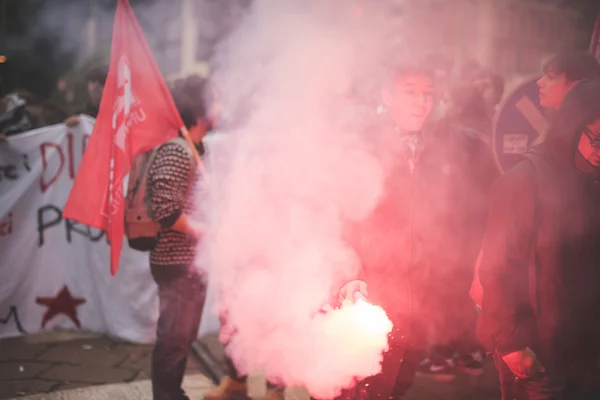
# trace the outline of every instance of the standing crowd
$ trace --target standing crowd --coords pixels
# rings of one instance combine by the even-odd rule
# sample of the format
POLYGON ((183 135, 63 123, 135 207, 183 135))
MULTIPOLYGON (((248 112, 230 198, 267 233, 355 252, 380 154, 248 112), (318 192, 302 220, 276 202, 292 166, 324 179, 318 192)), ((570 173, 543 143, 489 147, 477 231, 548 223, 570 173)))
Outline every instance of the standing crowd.
MULTIPOLYGON (((504 78, 475 63, 459 66, 441 57, 429 57, 397 67, 393 81, 382 88, 383 123, 368 133, 373 151, 386 166, 386 187, 377 207, 365 220, 347 225, 346 238, 361 259, 362 269, 355 279, 333 290, 342 299, 354 299, 357 293, 384 308, 395 327, 389 336, 389 351, 383 354, 382 372, 357 383, 340 396, 344 399, 402 399, 419 373, 447 382, 460 373, 482 375, 484 357, 494 357, 500 378, 503 399, 600 399, 600 198, 600 64, 588 53, 566 52, 555 55, 544 66, 538 85, 541 105, 546 109, 551 124, 544 141, 530 149, 516 166, 502 174, 497 165, 492 147, 493 120, 504 91, 504 78)), ((155 400, 187 398, 180 386, 191 344, 196 338, 206 292, 206 280, 194 265, 197 244, 205 229, 189 217, 194 209, 189 197, 195 186, 204 184, 191 153, 205 153, 201 142, 209 130, 220 128, 215 97, 204 79, 194 76, 173 83, 173 96, 196 150, 181 140, 173 140, 153 150, 146 181, 150 215, 160 227, 150 254, 150 269, 159 289, 160 311, 151 373, 155 400)), ((231 374, 205 396, 207 400, 227 400, 247 394, 246 377, 237 374, 234 363, 229 359, 231 374)), ((68 124, 78 124, 78 112, 96 114, 107 74, 96 70, 88 76, 89 102, 83 110, 63 113, 60 118, 68 124)), ((0 102, 1 113, 18 108, 18 97, 4 96, 0 102)), ((269 384, 268 398, 275 400, 283 398, 282 388, 269 384)), ((24 112, 12 118, 13 133, 28 115, 24 112)), ((227 328, 226 311, 221 320, 227 328)))
MULTIPOLYGON (((341 299, 355 300, 357 293, 384 308, 395 327, 389 336, 389 350, 383 356, 381 373, 361 381, 341 394, 340 399, 402 399, 419 373, 444 382, 455 378, 457 373, 482 375, 484 357, 493 357, 499 374, 503 399, 600 399, 600 306, 600 171, 600 64, 589 54, 565 51, 546 61, 538 84, 540 102, 550 122, 545 142, 533 145, 514 168, 500 173, 492 146, 493 119, 504 93, 504 78, 475 63, 458 66, 440 56, 430 57, 397 67, 393 81, 382 88, 383 122, 367 134, 372 150, 387 168, 386 188, 374 212, 362 221, 347 224, 346 239, 361 259, 362 269, 355 279, 331 290, 341 299)), ((225 400, 247 395, 246 377, 237 373, 233 361, 229 359, 230 375, 204 397, 208 400, 225 400)), ((189 336, 178 336, 179 359, 171 350, 170 359, 183 362, 197 331, 193 330, 189 336)), ((185 399, 179 387, 181 373, 172 379, 172 396, 156 394, 156 399, 185 399)), ((178 83, 177 92, 198 93, 190 85, 202 86, 196 77, 178 83)), ((268 399, 283 399, 282 388, 269 383, 268 399)), ((220 124, 206 112, 197 115, 202 126, 220 124)), ((161 308, 161 319, 187 318, 181 310, 176 318, 161 308)), ((180 328, 159 325, 159 337, 180 328)), ((233 335, 236 329, 227 325, 226 309, 221 324, 233 335)), ((156 369, 174 371, 165 363, 156 363, 156 369)), ((168 197, 184 200, 183 190, 168 197)), ((161 385, 158 373, 154 381, 156 388, 161 385)), ((192 282, 182 271, 179 278, 192 282)), ((176 211, 186 210, 182 202, 176 211)), ((201 239, 202 229, 193 237, 201 239)))

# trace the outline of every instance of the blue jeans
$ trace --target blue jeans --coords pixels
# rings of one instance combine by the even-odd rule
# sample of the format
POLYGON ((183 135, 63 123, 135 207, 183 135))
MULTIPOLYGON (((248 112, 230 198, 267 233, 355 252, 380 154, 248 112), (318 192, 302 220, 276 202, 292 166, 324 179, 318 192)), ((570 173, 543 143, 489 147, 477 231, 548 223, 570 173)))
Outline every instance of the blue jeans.
POLYGON ((159 317, 157 327, 157 337, 152 356, 152 367, 151 376, 154 400, 182 400, 187 399, 181 386, 191 345, 197 337, 206 295, 206 285, 203 277, 196 271, 189 271, 171 279, 163 281, 157 281, 159 300, 159 317))

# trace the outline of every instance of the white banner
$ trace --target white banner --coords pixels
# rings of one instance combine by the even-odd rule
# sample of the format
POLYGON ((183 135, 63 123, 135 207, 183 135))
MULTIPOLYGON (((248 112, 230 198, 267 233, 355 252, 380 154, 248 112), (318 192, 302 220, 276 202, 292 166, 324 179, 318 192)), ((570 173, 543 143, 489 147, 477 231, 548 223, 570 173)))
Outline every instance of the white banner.
MULTIPOLYGON (((16 135, 0 143, 0 338, 53 329, 79 329, 106 334, 134 342, 147 343, 154 341, 158 307, 156 286, 149 272, 148 253, 133 251, 124 243, 119 272, 112 278, 109 272, 109 246, 103 232, 62 218, 62 212, 94 122, 92 118, 82 116, 78 127, 69 128, 61 124, 16 135)), ((218 329, 216 317, 212 312, 212 305, 207 304, 202 326, 202 333, 218 329)))

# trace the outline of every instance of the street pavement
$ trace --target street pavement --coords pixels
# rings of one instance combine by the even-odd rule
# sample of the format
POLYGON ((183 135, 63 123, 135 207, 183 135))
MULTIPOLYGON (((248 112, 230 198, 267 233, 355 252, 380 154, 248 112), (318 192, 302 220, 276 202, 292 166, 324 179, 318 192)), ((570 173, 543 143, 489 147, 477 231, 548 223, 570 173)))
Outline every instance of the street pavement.
MULTIPOLYGON (((46 393, 99 385, 147 380, 150 376, 150 360, 152 345, 138 345, 111 339, 101 335, 91 334, 79 334, 59 332, 25 336, 0 340, 0 399, 5 399, 39 393, 46 393)), ((200 374, 200 366, 195 357, 189 357, 187 374, 200 374)))
MULTIPOLYGON (((80 334, 55 332, 0 340, 0 399, 64 400, 87 399, 96 400, 119 399, 152 399, 149 377, 152 346, 128 343, 93 334, 80 334)), ((488 361, 484 375, 477 378, 459 374, 455 381, 447 383, 436 382, 429 377, 418 376, 414 386, 407 396, 407 400, 491 400, 500 398, 495 370, 492 363, 488 361)), ((192 400, 199 400, 213 385, 195 356, 191 355, 189 359, 184 384, 184 388, 192 400)), ((252 376, 250 386, 250 395, 255 398, 263 397, 265 392, 264 379, 252 376)), ((293 388, 286 391, 286 400, 308 400, 308 395, 301 389, 293 388)), ((206 341, 213 354, 222 354, 222 349, 217 348, 219 342, 211 337, 206 341)))

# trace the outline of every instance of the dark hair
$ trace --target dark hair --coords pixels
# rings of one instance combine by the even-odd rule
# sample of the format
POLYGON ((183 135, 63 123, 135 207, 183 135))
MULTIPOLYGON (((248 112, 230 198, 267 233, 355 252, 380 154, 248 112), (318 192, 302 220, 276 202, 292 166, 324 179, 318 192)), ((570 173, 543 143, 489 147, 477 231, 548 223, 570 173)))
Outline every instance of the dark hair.
POLYGON ((585 79, 595 79, 600 78, 600 65, 594 56, 588 53, 572 51, 558 53, 545 63, 543 67, 543 73, 555 73, 557 74, 564 73, 567 82, 573 82, 585 79))
POLYGON ((182 91, 185 85, 185 79, 183 78, 178 78, 171 82, 170 86, 173 91, 182 91))
POLYGON ((498 95, 499 100, 503 97, 505 89, 505 81, 504 77, 498 74, 492 72, 491 76, 491 80, 493 87, 495 91, 498 95))
POLYGON ((491 69, 482 67, 475 75, 472 79, 470 83, 482 79, 490 80, 491 85, 498 97, 498 102, 503 97, 505 88, 505 81, 504 77, 492 71, 491 69))
POLYGON ((582 127, 586 125, 594 123, 596 120, 600 119, 600 79, 583 79, 574 86, 578 88, 577 93, 580 100, 578 105, 580 110, 583 110, 583 115, 584 115, 582 127))
POLYGON ((105 85, 108 73, 108 68, 105 66, 98 66, 100 67, 95 67, 89 70, 87 74, 86 75, 86 81, 88 82, 92 82, 99 83, 103 85, 105 85))
POLYGON ((488 68, 478 66, 471 69, 470 74, 452 85, 450 92, 450 103, 448 115, 460 121, 489 121, 491 117, 490 113, 481 91, 475 84, 478 80, 484 79, 489 81, 496 95, 496 101, 500 101, 504 93, 505 82, 503 77, 488 68))
POLYGON ((428 69, 437 70, 444 70, 447 74, 451 72, 454 66, 454 60, 441 53, 437 52, 435 53, 430 53, 423 58, 422 63, 426 65, 428 69))
POLYGON ((420 60, 414 62, 402 64, 395 68, 393 76, 395 80, 407 76, 427 76, 433 80, 435 77, 435 67, 428 63, 420 60))
POLYGON ((182 103, 187 105, 186 108, 192 108, 196 118, 204 120, 207 124, 209 130, 213 130, 213 122, 209 120, 208 112, 210 108, 206 105, 210 100, 209 90, 210 88, 207 79, 197 75, 191 75, 184 79, 179 79, 174 83, 173 96, 176 100, 176 103, 182 103))
POLYGON ((174 93, 173 96, 175 103, 177 109, 184 124, 187 129, 190 129, 198 124, 198 120, 202 118, 198 113, 195 107, 193 107, 188 98, 180 94, 174 93))

